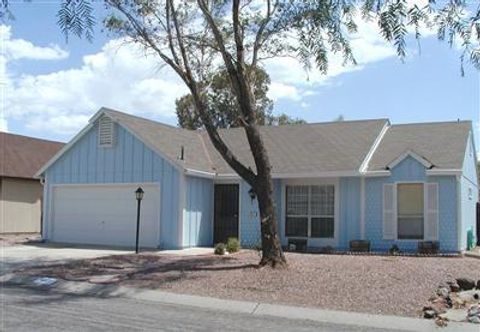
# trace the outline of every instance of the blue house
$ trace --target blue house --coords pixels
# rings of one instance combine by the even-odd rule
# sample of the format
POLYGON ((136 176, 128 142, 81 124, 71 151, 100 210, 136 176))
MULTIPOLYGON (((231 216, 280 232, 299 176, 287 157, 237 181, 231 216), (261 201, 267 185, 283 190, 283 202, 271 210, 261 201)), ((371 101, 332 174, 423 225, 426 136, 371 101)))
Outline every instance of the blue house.
MULTIPOLYGON (((475 210, 478 199, 478 182, 472 124, 468 121, 393 125, 386 119, 260 127, 271 162, 280 237, 284 246, 293 240, 304 240, 309 247, 330 247, 347 249, 351 240, 369 240, 372 250, 387 250, 395 244, 402 250, 416 250, 420 241, 438 241, 442 252, 459 252, 467 249, 467 233, 476 231, 475 210)), ((136 213, 135 189, 142 187, 145 192, 141 210, 140 244, 144 247, 168 249, 212 245, 231 236, 238 237, 243 247, 252 247, 260 243, 260 231, 258 205, 254 194, 249 187, 223 160, 211 144, 205 132, 181 129, 108 109, 102 108, 90 121, 88 125, 37 173, 44 183, 43 236, 49 242, 133 246, 135 239, 136 213)), ((243 163, 254 166, 243 129, 220 129, 220 135, 243 163)))

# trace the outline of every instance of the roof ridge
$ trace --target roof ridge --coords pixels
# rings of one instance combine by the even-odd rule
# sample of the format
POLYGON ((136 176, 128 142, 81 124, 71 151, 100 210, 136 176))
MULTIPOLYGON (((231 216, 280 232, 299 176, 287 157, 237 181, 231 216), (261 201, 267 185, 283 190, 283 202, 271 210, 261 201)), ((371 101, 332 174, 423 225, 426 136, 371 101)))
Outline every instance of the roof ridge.
POLYGON ((404 123, 392 124, 393 127, 404 126, 409 126, 428 125, 449 124, 458 124, 473 123, 473 121, 471 120, 453 120, 449 121, 445 120, 447 121, 438 121, 418 122, 414 122, 404 123))
POLYGON ((19 137, 33 140, 43 142, 53 143, 60 144, 65 144, 64 142, 47 139, 39 138, 25 135, 21 134, 14 133, 8 132, 4 132, 0 131, 0 135, 11 136, 19 137))

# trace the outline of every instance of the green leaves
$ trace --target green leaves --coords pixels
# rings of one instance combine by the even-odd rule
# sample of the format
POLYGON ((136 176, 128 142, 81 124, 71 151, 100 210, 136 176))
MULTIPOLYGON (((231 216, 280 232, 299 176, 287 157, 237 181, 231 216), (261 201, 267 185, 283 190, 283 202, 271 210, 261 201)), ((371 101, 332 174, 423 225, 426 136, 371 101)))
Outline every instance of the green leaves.
POLYGON ((84 37, 88 39, 86 40, 92 41, 94 32, 95 20, 93 9, 91 1, 94 0, 62 0, 57 16, 57 23, 68 41, 69 34, 72 33, 79 38, 84 37))

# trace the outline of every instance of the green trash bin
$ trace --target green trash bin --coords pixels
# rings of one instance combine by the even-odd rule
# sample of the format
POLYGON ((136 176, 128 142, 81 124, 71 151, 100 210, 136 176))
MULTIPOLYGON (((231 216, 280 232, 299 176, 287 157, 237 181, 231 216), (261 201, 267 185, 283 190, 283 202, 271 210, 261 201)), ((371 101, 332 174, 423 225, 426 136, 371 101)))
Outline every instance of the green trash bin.
POLYGON ((474 231, 472 226, 467 232, 467 250, 471 250, 475 247, 476 243, 476 241, 474 231))

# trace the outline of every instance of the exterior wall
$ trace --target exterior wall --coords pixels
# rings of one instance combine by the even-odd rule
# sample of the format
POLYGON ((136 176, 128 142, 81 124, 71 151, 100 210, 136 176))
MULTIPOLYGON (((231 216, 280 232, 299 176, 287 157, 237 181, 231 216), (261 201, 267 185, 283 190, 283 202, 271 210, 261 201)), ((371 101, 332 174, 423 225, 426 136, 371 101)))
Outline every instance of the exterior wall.
POLYGON ((44 188, 45 201, 44 218, 45 222, 44 237, 49 240, 50 230, 49 216, 52 208, 51 195, 51 189, 53 185, 65 184, 114 183, 134 183, 151 182, 160 184, 160 230, 159 247, 168 249, 181 247, 179 220, 179 204, 181 176, 179 171, 167 161, 163 159, 137 139, 121 126, 115 124, 115 145, 110 148, 102 148, 98 146, 98 125, 96 125, 88 132, 68 151, 47 170, 45 176, 46 184, 44 188))
POLYGON ((386 183, 392 183, 404 181, 433 182, 438 183, 439 187, 439 238, 441 250, 447 252, 459 251, 457 236, 457 189, 456 178, 453 176, 436 176, 428 177, 425 172, 425 167, 413 158, 407 157, 392 170, 390 177, 384 177, 366 178, 365 183, 365 238, 371 241, 372 250, 387 250, 394 244, 398 245, 401 250, 408 251, 413 251, 417 249, 418 240, 383 240, 383 185, 386 183))
MULTIPOLYGON (((240 186, 240 237, 241 245, 246 248, 252 248, 261 244, 260 216, 259 213, 258 203, 257 199, 252 200, 249 195, 250 186, 245 181, 241 181, 240 186)), ((278 223, 278 232, 281 239, 283 239, 283 225, 281 221, 281 180, 276 179, 274 181, 274 198, 276 207, 276 211, 278 223)))
POLYGON ((0 178, 0 233, 36 233, 40 232, 41 220, 41 208, 42 186, 38 180, 0 178))
POLYGON ((340 233, 339 244, 339 248, 344 249, 349 249, 349 240, 358 240, 361 238, 360 221, 361 212, 360 199, 361 196, 360 191, 360 178, 357 177, 340 178, 340 216, 339 229, 340 233))
POLYGON ((461 194, 460 195, 461 209, 460 213, 461 217, 460 234, 459 233, 460 249, 462 251, 467 249, 467 234, 469 230, 473 230, 473 234, 476 235, 476 204, 479 198, 478 177, 476 167, 476 154, 472 137, 470 137, 468 143, 464 159, 462 176, 459 181, 461 194))
POLYGON ((214 197, 213 199, 214 189, 213 180, 209 179, 188 176, 186 179, 186 200, 183 225, 183 247, 208 246, 213 246, 213 207, 214 197))

